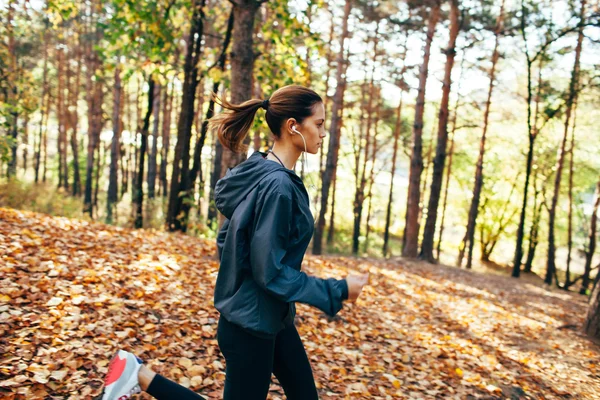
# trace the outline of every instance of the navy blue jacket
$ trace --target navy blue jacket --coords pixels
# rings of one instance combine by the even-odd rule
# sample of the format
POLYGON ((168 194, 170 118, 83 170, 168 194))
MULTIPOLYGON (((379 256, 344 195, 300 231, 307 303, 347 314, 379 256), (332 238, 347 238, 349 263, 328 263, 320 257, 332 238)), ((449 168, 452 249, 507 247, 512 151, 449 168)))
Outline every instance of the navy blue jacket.
POLYGON ((229 321, 260 337, 274 337, 281 329, 293 323, 295 314, 295 301, 314 306, 333 317, 342 307, 342 303, 348 296, 348 287, 345 279, 323 279, 308 275, 301 271, 301 264, 314 230, 314 220, 309 207, 308 193, 300 177, 277 162, 265 159, 266 153, 256 151, 241 164, 227 171, 226 175, 216 183, 215 192, 216 208, 227 218, 217 236, 217 243, 220 265, 214 293, 214 304, 218 311, 229 321))

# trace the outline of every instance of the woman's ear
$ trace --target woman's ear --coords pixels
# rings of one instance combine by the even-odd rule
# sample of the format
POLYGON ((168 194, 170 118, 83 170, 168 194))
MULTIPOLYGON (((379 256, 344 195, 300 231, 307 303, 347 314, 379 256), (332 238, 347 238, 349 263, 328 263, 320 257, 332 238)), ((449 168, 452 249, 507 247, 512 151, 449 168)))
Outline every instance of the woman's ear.
POLYGON ((297 126, 298 125, 296 120, 294 119, 296 118, 288 118, 285 123, 285 127, 288 133, 292 135, 296 134, 295 133, 293 129, 293 128, 295 125, 297 130, 298 129, 297 126))

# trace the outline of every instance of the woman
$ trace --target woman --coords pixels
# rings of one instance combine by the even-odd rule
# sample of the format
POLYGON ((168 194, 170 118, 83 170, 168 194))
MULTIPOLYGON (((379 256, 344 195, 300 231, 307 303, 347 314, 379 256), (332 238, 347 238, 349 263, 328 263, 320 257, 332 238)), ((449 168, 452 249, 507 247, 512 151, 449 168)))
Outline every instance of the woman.
MULTIPOLYGON (((295 302, 310 304, 332 317, 340 311, 344 300, 355 301, 368 280, 368 275, 350 275, 341 280, 316 278, 301 271, 301 263, 314 231, 314 219, 310 211, 308 194, 302 180, 292 170, 302 151, 317 154, 325 136, 324 128, 325 112, 323 101, 317 93, 305 87, 293 85, 280 88, 267 100, 250 100, 238 105, 223 101, 219 102, 227 111, 212 118, 209 125, 217 131, 221 144, 235 152, 246 150, 242 144, 260 107, 266 110, 266 121, 274 137, 274 146, 266 153, 256 151, 248 159, 226 173, 215 187, 215 205, 226 218, 217 238, 220 267, 215 288, 214 303, 220 314, 217 332, 218 345, 226 361, 224 399, 265 400, 273 372, 290 400, 304 400, 319 399, 308 357, 294 324, 295 302)), ((134 355, 121 350, 112 360, 103 399, 125 399, 142 389, 157 398, 197 399, 202 397, 151 371, 134 355)))

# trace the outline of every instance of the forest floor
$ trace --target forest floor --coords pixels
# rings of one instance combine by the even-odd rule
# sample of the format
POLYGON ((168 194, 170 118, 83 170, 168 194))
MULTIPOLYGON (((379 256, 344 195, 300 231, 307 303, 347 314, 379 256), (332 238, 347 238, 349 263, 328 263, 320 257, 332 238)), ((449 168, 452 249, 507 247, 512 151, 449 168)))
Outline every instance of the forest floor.
MULTIPOLYGON (((93 398, 99 394, 110 356, 120 347, 134 352, 160 373, 212 399, 220 399, 224 380, 224 363, 215 338, 218 313, 213 306, 213 290, 218 268, 214 242, 183 235, 150 230, 131 230, 96 223, 0 208, 0 397, 4 399, 72 399, 93 398)), ((549 289, 533 276, 517 280, 510 277, 400 259, 390 260, 306 255, 303 269, 316 276, 340 278, 351 272, 371 271, 371 283, 357 302, 346 306, 333 320, 313 308, 298 305, 297 325, 311 361, 321 399, 367 398, 372 399, 600 399, 600 347, 580 333, 588 304, 585 296, 549 289)), ((274 379, 269 399, 283 399, 283 392, 274 379)))

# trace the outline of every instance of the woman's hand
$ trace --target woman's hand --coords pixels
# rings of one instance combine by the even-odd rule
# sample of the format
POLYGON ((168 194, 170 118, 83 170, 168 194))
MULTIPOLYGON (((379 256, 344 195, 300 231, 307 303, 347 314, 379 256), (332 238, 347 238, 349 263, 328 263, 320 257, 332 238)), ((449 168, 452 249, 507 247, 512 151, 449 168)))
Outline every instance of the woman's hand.
POLYGON ((361 275, 349 275, 345 278, 347 282, 348 288, 348 301, 354 302, 359 296, 363 288, 369 281, 369 272, 361 275))

